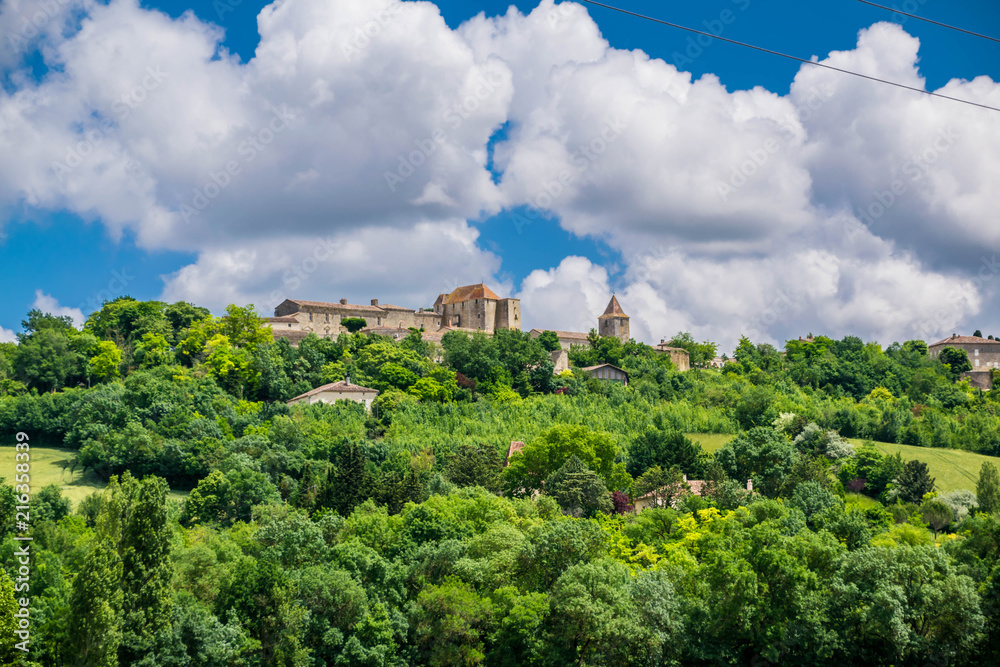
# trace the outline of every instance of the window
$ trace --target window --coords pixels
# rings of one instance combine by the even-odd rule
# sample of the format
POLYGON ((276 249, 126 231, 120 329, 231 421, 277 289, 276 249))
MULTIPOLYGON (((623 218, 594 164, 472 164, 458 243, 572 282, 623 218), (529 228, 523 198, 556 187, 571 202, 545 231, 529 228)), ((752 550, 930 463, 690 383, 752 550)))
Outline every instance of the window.
POLYGON ((979 359, 976 359, 975 362, 975 366, 978 368, 980 364, 980 363, 979 359))
POLYGON ((329 315, 330 314, 326 314, 325 317, 325 322, 329 323, 330 320, 329 315))
POLYGON ((974 356, 979 356, 979 349, 975 349, 974 352, 974 356))
POLYGON ((313 320, 313 313, 310 312, 309 315, 309 321, 312 322, 313 320))

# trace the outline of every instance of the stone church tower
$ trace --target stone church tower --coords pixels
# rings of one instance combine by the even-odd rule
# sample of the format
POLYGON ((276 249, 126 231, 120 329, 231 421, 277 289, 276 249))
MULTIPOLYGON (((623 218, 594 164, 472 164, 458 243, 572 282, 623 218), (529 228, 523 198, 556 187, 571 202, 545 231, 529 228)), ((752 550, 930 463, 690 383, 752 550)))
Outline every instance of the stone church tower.
POLYGON ((624 343, 628 342, 630 338, 629 320, 629 316, 624 313, 615 295, 613 295, 603 315, 598 318, 598 332, 600 336, 616 337, 624 343))

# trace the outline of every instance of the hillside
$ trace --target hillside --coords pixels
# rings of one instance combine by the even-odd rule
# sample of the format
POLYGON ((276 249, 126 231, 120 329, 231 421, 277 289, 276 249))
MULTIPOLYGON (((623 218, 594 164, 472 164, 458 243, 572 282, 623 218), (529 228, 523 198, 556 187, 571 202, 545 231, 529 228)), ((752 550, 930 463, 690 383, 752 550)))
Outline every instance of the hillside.
MULTIPOLYGON (((957 450, 918 447, 893 443, 875 442, 876 448, 889 455, 901 454, 903 461, 919 460, 928 464, 931 475, 936 479, 936 488, 940 494, 961 489, 974 491, 981 467, 984 462, 991 462, 1000 467, 1000 458, 957 450)), ((735 436, 726 434, 702 434, 692 433, 687 436, 699 444, 709 453, 714 453, 735 436)), ((857 439, 847 439, 855 445, 861 445, 864 441, 857 439)))

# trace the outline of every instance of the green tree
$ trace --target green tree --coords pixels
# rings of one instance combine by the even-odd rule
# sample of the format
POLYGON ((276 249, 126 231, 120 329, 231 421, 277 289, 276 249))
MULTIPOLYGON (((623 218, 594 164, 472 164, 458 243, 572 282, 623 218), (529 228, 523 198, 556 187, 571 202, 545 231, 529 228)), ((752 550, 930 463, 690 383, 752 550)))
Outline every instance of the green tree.
POLYGON ((900 498, 905 502, 920 503, 924 495, 934 490, 935 479, 930 476, 929 469, 926 463, 918 460, 910 460, 905 463, 902 470, 896 480, 896 489, 900 498))
POLYGON ((71 513, 72 505, 68 498, 63 497, 61 486, 55 482, 44 487, 32 497, 31 517, 34 521, 50 521, 57 522, 71 513))
POLYGON ((734 417, 743 429, 747 430, 757 427, 766 427, 771 425, 778 416, 777 411, 774 406, 775 400, 774 392, 769 387, 761 386, 753 386, 741 396, 734 409, 734 417))
POLYGON ((118 667, 118 652, 122 637, 121 620, 123 593, 121 588, 122 562, 117 550, 109 538, 100 539, 84 560, 81 569, 73 581, 70 603, 70 624, 68 634, 69 648, 67 654, 75 656, 75 667, 118 667))
POLYGON ((609 489, 620 490, 629 486, 630 479, 623 463, 616 463, 617 448, 610 434, 592 431, 584 426, 570 425, 556 425, 541 433, 538 437, 526 444, 522 451, 512 456, 503 474, 505 489, 513 495, 527 495, 536 490, 541 491, 545 480, 565 463, 574 454, 589 468, 599 475, 609 489))
POLYGON ((932 529, 936 538, 939 531, 948 526, 951 522, 954 515, 953 511, 948 505, 937 499, 931 499, 922 503, 920 510, 921 517, 932 529))
POLYGON ((948 367, 950 375, 954 381, 964 372, 972 370, 972 365, 965 350, 957 348, 946 347, 939 354, 938 359, 948 367))
POLYGON ((571 455, 564 464, 545 481, 545 492, 556 500, 565 513, 575 517, 592 517, 599 512, 610 513, 613 509, 609 491, 599 476, 591 470, 575 455, 571 455))
POLYGON ((107 341, 101 341, 97 343, 95 353, 88 362, 88 365, 91 377, 99 381, 109 380, 119 377, 120 374, 119 369, 122 362, 122 355, 121 351, 113 342, 107 341))
POLYGON ((557 332, 546 330, 539 335, 537 339, 542 346, 549 352, 556 351, 562 348, 559 339, 557 332))
POLYGON ((786 476, 793 470, 796 459, 796 453, 792 444, 782 435, 770 428, 758 427, 736 437, 716 452, 715 461, 719 463, 726 475, 742 485, 752 478, 754 482, 754 490, 773 498, 780 492, 786 476))
POLYGON ((432 666, 473 665, 481 664, 485 658, 483 638, 488 635, 492 626, 493 604, 489 599, 481 597, 468 585, 459 581, 450 581, 440 585, 430 585, 418 594, 412 618, 417 648, 424 662, 432 666))
POLYGON ((611 560, 599 560, 595 562, 575 565, 567 569, 555 584, 550 600, 550 613, 549 618, 552 660, 555 664, 608 665, 643 664, 654 641, 650 626, 641 616, 629 594, 631 575, 625 566, 611 560))
POLYGON ((235 616, 261 644, 257 658, 264 665, 298 666, 306 664, 308 650, 302 644, 302 634, 308 614, 304 608, 296 603, 295 588, 286 573, 275 562, 244 557, 233 568, 232 577, 222 588, 215 602, 216 615, 223 618, 235 616))
POLYGON ((633 440, 628 452, 627 472, 633 477, 639 477, 652 466, 659 466, 664 469, 676 466, 690 475, 701 475, 700 458, 703 453, 702 448, 679 431, 650 428, 633 440))
POLYGON ((15 665, 17 652, 15 644, 21 640, 15 633, 18 629, 18 621, 14 614, 20 609, 15 592, 15 584, 5 571, 0 570, 0 665, 15 665))
POLYGON ((350 318, 346 318, 341 321, 341 325, 353 334, 367 327, 367 322, 364 318, 352 317, 350 318))
POLYGON ((669 346, 682 348, 688 351, 689 355, 689 361, 692 368, 698 368, 703 367, 717 355, 717 344, 709 341, 705 341, 701 343, 697 343, 692 335, 687 332, 680 332, 673 337, 668 343, 669 346))
POLYGON ((72 327, 46 327, 29 334, 19 334, 20 340, 12 363, 16 378, 30 387, 45 391, 55 391, 64 387, 71 379, 80 375, 82 356, 71 348, 71 335, 72 327))
POLYGON ((997 468, 993 463, 987 461, 982 464, 976 489, 976 493, 980 510, 987 513, 996 513, 1000 508, 1000 473, 997 468))
POLYGON ((479 486, 497 494, 500 490, 500 475, 503 463, 503 458, 498 448, 485 445, 475 445, 464 442, 447 463, 446 474, 451 481, 460 487, 479 486))
POLYGON ((144 333, 141 339, 141 342, 137 343, 134 356, 136 361, 141 368, 148 368, 173 363, 173 357, 170 351, 170 345, 167 339, 164 335, 156 333, 144 333))
POLYGON ((664 469, 657 465, 648 469, 637 479, 635 484, 637 497, 641 498, 647 496, 652 499, 654 507, 663 508, 672 507, 679 500, 690 492, 690 487, 684 479, 682 471, 676 467, 664 469))

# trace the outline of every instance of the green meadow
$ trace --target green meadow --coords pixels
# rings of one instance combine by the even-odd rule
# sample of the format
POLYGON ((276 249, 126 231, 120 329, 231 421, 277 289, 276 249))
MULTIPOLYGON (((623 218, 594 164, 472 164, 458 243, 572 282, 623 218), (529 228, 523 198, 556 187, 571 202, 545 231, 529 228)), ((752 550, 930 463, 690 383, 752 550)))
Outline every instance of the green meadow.
MULTIPOLYGON (((960 489, 975 490, 982 463, 988 460, 1000 466, 1000 457, 994 457, 953 449, 927 448, 883 442, 874 442, 875 446, 883 452, 890 455, 900 453, 904 461, 914 459, 918 459, 928 464, 931 475, 935 478, 937 490, 942 493, 960 489)), ((732 439, 734 435, 689 433, 688 437, 699 444, 708 452, 715 452, 732 439)), ((860 446, 864 440, 849 439, 855 446, 860 446)))
MULTIPOLYGON (((43 487, 54 483, 60 485, 64 497, 68 498, 75 506, 84 498, 94 492, 103 490, 107 485, 92 471, 83 472, 79 466, 72 466, 77 451, 70 449, 32 446, 30 450, 30 485, 33 491, 37 492, 43 487)), ((0 475, 6 484, 12 484, 15 473, 15 447, 0 447, 0 475)), ((179 500, 185 497, 186 493, 171 490, 169 497, 179 500)))

